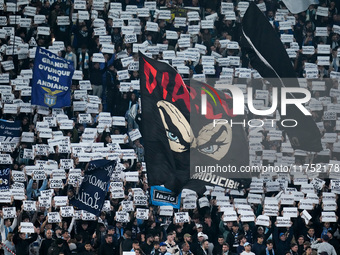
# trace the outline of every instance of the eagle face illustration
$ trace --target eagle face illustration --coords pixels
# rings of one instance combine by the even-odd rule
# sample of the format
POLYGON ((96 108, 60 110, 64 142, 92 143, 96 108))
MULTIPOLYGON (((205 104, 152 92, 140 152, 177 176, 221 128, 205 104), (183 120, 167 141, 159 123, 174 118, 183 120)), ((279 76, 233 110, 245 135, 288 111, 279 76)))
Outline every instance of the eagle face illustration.
POLYGON ((61 92, 64 92, 61 90, 56 90, 52 92, 51 89, 44 87, 41 88, 46 91, 48 94, 48 95, 52 95, 52 96, 61 92))
POLYGON ((216 125, 215 128, 212 122, 202 127, 199 131, 197 137, 195 137, 192 129, 188 121, 175 105, 167 101, 162 100, 157 102, 157 106, 163 123, 170 148, 172 151, 180 153, 187 151, 191 148, 195 149, 199 152, 213 159, 218 160, 222 159, 229 151, 232 139, 232 130, 229 124, 223 125, 216 125))

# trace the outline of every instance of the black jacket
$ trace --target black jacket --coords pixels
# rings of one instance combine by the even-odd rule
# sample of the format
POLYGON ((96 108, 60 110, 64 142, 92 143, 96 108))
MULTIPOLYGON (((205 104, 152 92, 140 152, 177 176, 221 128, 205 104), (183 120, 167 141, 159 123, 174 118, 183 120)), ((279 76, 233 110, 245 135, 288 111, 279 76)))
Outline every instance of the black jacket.
POLYGON ((52 238, 50 239, 44 239, 41 244, 39 251, 39 255, 48 255, 48 250, 54 241, 52 238))
POLYGON ((60 252, 62 252, 66 255, 70 255, 71 253, 71 252, 68 245, 66 241, 64 241, 62 246, 58 246, 56 242, 56 241, 52 243, 52 244, 48 250, 48 255, 59 255, 60 252))
POLYGON ((206 254, 204 251, 202 247, 200 247, 197 252, 198 253, 194 255, 207 255, 208 253, 207 249, 206 252, 206 254))
POLYGON ((84 252, 79 252, 76 254, 81 255, 96 255, 96 253, 92 251, 82 251, 84 252))
POLYGON ((222 253, 222 245, 221 245, 218 243, 217 242, 214 246, 212 253, 213 251, 213 255, 217 255, 222 253))
MULTIPOLYGON (((98 69, 92 67, 91 69, 90 67, 90 80, 92 85, 103 85, 103 75, 105 71, 105 68, 104 70, 98 69)), ((90 66, 91 68, 91 65, 90 66)))
POLYGON ((329 244, 331 244, 334 248, 336 250, 337 254, 340 254, 340 246, 339 241, 333 238, 329 240, 329 244))
POLYGON ((266 245, 264 244, 255 243, 252 247, 252 252, 253 252, 257 255, 265 255, 266 253, 266 245))
POLYGON ((278 255, 284 255, 286 251, 289 251, 290 249, 290 244, 293 237, 293 230, 292 226, 289 230, 289 235, 283 243, 279 237, 278 231, 277 227, 274 227, 273 240, 274 240, 275 254, 278 255))
POLYGON ((122 252, 127 251, 131 251, 132 247, 132 244, 133 242, 131 238, 127 239, 123 239, 121 243, 121 250, 122 252))
MULTIPOLYGON (((237 253, 237 247, 234 247, 235 241, 236 239, 237 241, 237 237, 242 233, 238 232, 236 235, 232 230, 227 236, 226 241, 229 245, 230 248, 229 248, 231 252, 236 253, 237 253)), ((237 243, 239 243, 238 240, 237 243)))
POLYGON ((24 240, 19 237, 19 233, 16 233, 13 238, 13 242, 15 245, 16 250, 16 254, 25 255, 29 255, 29 245, 35 241, 37 239, 38 235, 35 233, 29 238, 24 240))
POLYGON ((99 250, 98 255, 113 255, 117 254, 116 251, 116 249, 113 243, 109 243, 105 242, 101 244, 99 250))

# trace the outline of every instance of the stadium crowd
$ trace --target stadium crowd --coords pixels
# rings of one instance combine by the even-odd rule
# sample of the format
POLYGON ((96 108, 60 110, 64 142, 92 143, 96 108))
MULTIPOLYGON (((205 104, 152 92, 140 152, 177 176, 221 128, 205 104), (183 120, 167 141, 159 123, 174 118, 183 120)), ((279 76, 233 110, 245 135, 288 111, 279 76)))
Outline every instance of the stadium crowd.
POLYGON ((246 54, 242 53, 239 43, 242 32, 241 21, 248 5, 247 1, 161 0, 146 2, 140 0, 110 1, 98 0, 51 1, 27 0, 1 0, 0 5, 0 67, 1 119, 21 121, 21 139, 2 140, 0 150, 1 179, 10 168, 9 190, 4 178, 0 182, 1 252, 5 254, 32 255, 106 254, 113 255, 192 255, 331 255, 340 254, 339 210, 340 176, 339 108, 340 50, 340 1, 322 0, 301 13, 294 15, 289 12, 283 3, 275 0, 259 0, 255 1, 281 38, 294 67, 301 86, 311 90, 312 98, 307 107, 321 132, 324 150, 317 154, 293 150, 285 134, 276 127, 262 126, 260 140, 251 138, 253 130, 246 128, 249 138, 250 164, 293 165, 304 171, 280 172, 262 172, 251 184, 247 190, 231 190, 208 186, 205 196, 198 198, 195 192, 183 189, 180 209, 151 205, 149 200, 142 198, 149 195, 143 144, 139 88, 138 50, 153 58, 173 65, 187 82, 192 78, 202 80, 214 77, 217 89, 227 82, 237 84, 243 89, 254 82, 258 92, 253 92, 259 108, 270 105, 271 86, 252 69, 246 54), (73 63, 75 70, 72 83, 72 106, 61 109, 51 109, 30 104, 32 72, 36 46, 44 47, 73 63), (104 157, 119 161, 99 217, 74 209, 68 202, 75 195, 87 162, 104 157))

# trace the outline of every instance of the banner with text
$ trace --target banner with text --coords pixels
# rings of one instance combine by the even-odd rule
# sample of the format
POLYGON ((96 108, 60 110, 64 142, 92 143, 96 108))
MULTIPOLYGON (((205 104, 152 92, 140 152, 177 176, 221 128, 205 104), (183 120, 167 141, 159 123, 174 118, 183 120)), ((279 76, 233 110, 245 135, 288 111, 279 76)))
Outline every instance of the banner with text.
POLYGON ((74 66, 64 59, 54 54, 47 50, 38 47, 36 51, 33 73, 32 86, 32 105, 39 105, 47 107, 55 108, 59 108, 71 105, 71 88, 72 78, 74 71, 74 66))
POLYGON ((162 206, 167 205, 171 205, 173 208, 178 209, 180 208, 181 194, 181 193, 177 196, 170 190, 161 186, 151 186, 151 201, 153 205, 162 206))
POLYGON ((0 119, 0 142, 3 143, 18 143, 20 139, 21 133, 21 122, 19 121, 9 121, 0 119))
POLYGON ((81 210, 84 210, 97 216, 101 213, 104 202, 107 189, 111 177, 116 165, 116 161, 102 160, 96 160, 89 162, 89 166, 85 170, 84 178, 80 187, 77 195, 71 200, 71 204, 81 210))

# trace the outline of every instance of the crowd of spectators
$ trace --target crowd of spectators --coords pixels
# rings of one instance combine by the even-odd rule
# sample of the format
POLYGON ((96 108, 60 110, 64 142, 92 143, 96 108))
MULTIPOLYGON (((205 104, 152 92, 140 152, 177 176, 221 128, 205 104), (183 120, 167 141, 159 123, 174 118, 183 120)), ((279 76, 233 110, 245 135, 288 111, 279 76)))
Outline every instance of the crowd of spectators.
POLYGON ((246 1, 164 0, 151 1, 137 0, 114 1, 94 0, 57 1, 23 0, 1 0, 0 5, 0 67, 1 119, 21 122, 21 137, 19 141, 1 139, 0 175, 10 168, 10 190, 0 189, 1 246, 0 253, 22 255, 31 254, 49 255, 90 254, 131 255, 192 255, 312 255, 316 254, 331 255, 340 254, 340 227, 338 223, 340 183, 340 143, 338 137, 340 130, 338 98, 340 94, 339 82, 340 76, 340 2, 335 0, 322 0, 301 13, 294 15, 289 12, 283 3, 275 0, 255 0, 257 4, 280 37, 290 57, 301 86, 311 90, 312 98, 307 105, 322 135, 323 151, 317 154, 293 150, 285 134, 276 127, 263 126, 260 140, 251 138, 254 130, 246 128, 249 137, 250 165, 269 165, 292 164, 301 171, 276 173, 262 172, 246 190, 231 190, 207 186, 207 192, 200 198, 190 190, 183 190, 180 210, 155 206, 136 199, 136 194, 147 197, 149 193, 144 155, 140 106, 138 50, 150 57, 173 65, 187 82, 191 78, 203 80, 210 78, 217 79, 215 86, 222 89, 225 82, 237 84, 243 89, 255 83, 254 97, 259 108, 270 105, 271 85, 252 69, 247 56, 240 48, 241 22, 248 5, 246 1), (30 90, 36 46, 44 47, 73 63, 75 70, 72 83, 72 106, 61 109, 51 109, 30 104, 30 90), (68 202, 75 194, 87 162, 104 158, 119 160, 103 209, 99 217, 72 208, 68 202), (186 212, 184 222, 179 222, 175 216, 177 212, 186 212), (33 230, 28 233, 21 229, 29 222, 33 223, 33 230), (147 218, 141 216, 137 209, 146 209, 147 218), (136 172, 137 179, 125 173, 136 172), (10 155, 10 164, 3 154, 10 155), (127 212, 123 218, 118 212, 127 212))

